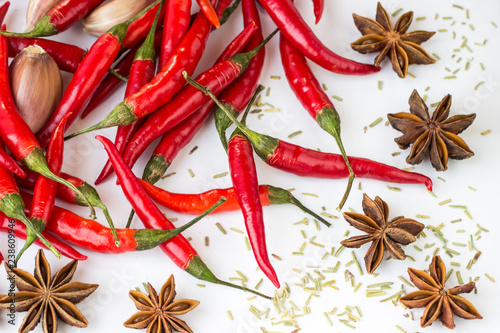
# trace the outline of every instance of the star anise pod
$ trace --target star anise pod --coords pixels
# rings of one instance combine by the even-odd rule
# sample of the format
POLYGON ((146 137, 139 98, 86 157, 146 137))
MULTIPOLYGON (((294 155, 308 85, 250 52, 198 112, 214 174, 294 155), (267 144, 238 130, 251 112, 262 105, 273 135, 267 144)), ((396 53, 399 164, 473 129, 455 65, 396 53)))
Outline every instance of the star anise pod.
POLYGON ((147 328, 147 332, 162 333, 171 333, 173 329, 182 333, 192 333, 192 331, 186 322, 176 317, 176 316, 184 314, 194 309, 200 303, 195 300, 182 299, 174 301, 176 295, 174 278, 172 274, 161 289, 159 297, 154 288, 149 283, 147 284, 149 296, 137 291, 130 290, 129 296, 133 301, 140 312, 136 313, 127 320, 123 325, 129 328, 142 329, 147 328))
POLYGON ((364 214, 348 212, 344 212, 343 215, 347 222, 357 229, 367 233, 367 235, 357 236, 352 237, 341 242, 342 246, 353 248, 358 248, 368 242, 372 243, 364 258, 366 270, 371 274, 380 264, 386 251, 392 258, 402 260, 406 258, 404 252, 399 244, 406 245, 415 241, 417 236, 424 228, 423 224, 411 219, 400 216, 388 221, 389 211, 388 205, 381 199, 377 196, 374 201, 365 194, 363 196, 362 206, 364 214))
POLYGON ((476 117, 475 113, 467 115, 456 115, 448 118, 451 105, 451 95, 446 95, 439 104, 430 118, 428 109, 425 103, 416 90, 413 91, 409 99, 410 113, 404 112, 392 114, 388 114, 388 120, 392 127, 404 134, 394 140, 401 149, 407 149, 411 143, 413 146, 406 161, 412 165, 421 163, 424 157, 429 154, 432 165, 437 171, 443 171, 447 169, 447 164, 448 158, 461 160, 468 158, 474 155, 463 139, 457 135, 470 126, 476 117))
POLYGON ((98 284, 88 284, 77 282, 70 282, 77 268, 77 261, 74 260, 59 270, 55 275, 51 276, 50 266, 42 250, 39 250, 35 260, 36 265, 33 276, 22 269, 12 267, 5 263, 8 277, 13 279, 18 290, 14 295, 3 298, 0 295, 0 308, 7 309, 14 303, 16 312, 28 311, 19 329, 20 333, 28 332, 34 329, 42 318, 42 328, 45 333, 53 333, 57 331, 57 317, 70 326, 85 327, 89 324, 86 319, 75 305, 83 300, 97 289, 98 284))
POLYGON ((375 52, 381 52, 374 60, 375 66, 379 66, 383 59, 388 56, 392 64, 393 70, 402 78, 406 77, 409 64, 431 64, 436 61, 419 45, 426 41, 436 33, 420 30, 406 33, 413 19, 413 11, 403 14, 397 21, 393 30, 390 16, 381 5, 379 1, 377 7, 376 20, 364 17, 353 14, 354 24, 363 35, 360 39, 350 44, 354 50, 364 54, 375 52))
POLYGON ((452 329, 455 327, 453 318, 453 314, 466 319, 482 319, 482 317, 471 303, 464 298, 457 295, 463 293, 469 293, 474 290, 475 283, 471 282, 445 290, 446 268, 440 256, 434 256, 429 267, 430 274, 412 268, 408 268, 408 273, 412 282, 420 290, 409 293, 400 298, 400 302, 408 308, 417 308, 426 307, 420 321, 422 327, 430 326, 435 320, 439 319, 445 327, 452 329))

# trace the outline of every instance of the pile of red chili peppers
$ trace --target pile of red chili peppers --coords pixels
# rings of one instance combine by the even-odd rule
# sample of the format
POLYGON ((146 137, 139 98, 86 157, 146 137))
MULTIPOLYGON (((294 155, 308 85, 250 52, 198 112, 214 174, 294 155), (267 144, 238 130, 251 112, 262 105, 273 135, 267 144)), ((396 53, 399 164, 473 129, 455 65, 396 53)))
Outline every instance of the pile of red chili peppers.
MULTIPOLYGON (((323 129, 334 137, 341 154, 325 153, 291 144, 256 132, 235 119, 246 106, 248 111, 260 89, 258 85, 265 61, 265 45, 276 31, 265 38, 255 0, 197 0, 200 12, 191 17, 192 0, 158 0, 131 19, 115 26, 97 39, 89 50, 41 37, 62 33, 83 18, 104 0, 62 0, 32 30, 23 34, 0 30, 0 212, 0 230, 9 232, 8 225, 13 217, 24 224, 16 223, 16 236, 28 239, 21 253, 32 243, 48 247, 55 253, 81 260, 88 258, 69 245, 101 253, 116 253, 146 249, 158 245, 177 266, 200 279, 252 292, 264 297, 258 292, 220 280, 211 272, 188 240, 175 228, 153 201, 176 211, 188 214, 201 214, 217 203, 220 211, 242 210, 249 241, 256 260, 263 273, 279 288, 279 277, 272 266, 267 253, 263 207, 272 204, 292 203, 329 226, 328 222, 305 207, 288 191, 269 185, 259 185, 254 152, 270 166, 301 176, 338 179, 349 178, 348 188, 340 206, 346 201, 354 176, 399 183, 420 183, 433 190, 430 178, 370 160, 347 156, 340 137, 340 116, 307 64, 309 60, 334 73, 348 75, 365 75, 377 72, 380 68, 343 58, 325 46, 306 23, 291 0, 257 0, 279 29, 281 58, 285 74, 292 90, 305 109, 323 129), (96 124, 69 135, 66 139, 95 130, 119 125, 114 142, 102 136, 96 136, 110 157, 95 183, 102 183, 115 172, 122 191, 147 229, 115 229, 109 213, 93 187, 83 180, 63 172, 64 130, 76 120, 100 109, 101 103, 118 88, 123 80, 128 80, 123 100, 96 124), (10 90, 8 76, 8 57, 13 57, 29 45, 38 45, 53 57, 61 70, 71 73, 71 79, 58 106, 47 123, 35 136, 18 114, 10 90), (153 185, 160 180, 181 149, 187 145, 206 122, 211 122, 212 111, 223 148, 227 151, 229 169, 233 187, 196 194, 178 194, 165 191, 153 185), (243 17, 243 30, 225 49, 212 67, 205 69, 195 80, 191 79, 204 53, 211 32, 223 27, 224 23, 241 1, 243 17), (102 209, 110 228, 54 205, 58 201, 102 209), (139 180, 131 169, 153 141, 161 137, 139 180), (238 126, 228 140, 226 130, 234 123, 238 126), (34 192, 32 197, 18 188, 34 192), (228 201, 216 203, 222 196, 228 201)), ((314 0, 313 4, 316 23, 322 18, 324 0, 314 0)), ((7 1, 0 9, 0 21, 9 13, 7 1)))

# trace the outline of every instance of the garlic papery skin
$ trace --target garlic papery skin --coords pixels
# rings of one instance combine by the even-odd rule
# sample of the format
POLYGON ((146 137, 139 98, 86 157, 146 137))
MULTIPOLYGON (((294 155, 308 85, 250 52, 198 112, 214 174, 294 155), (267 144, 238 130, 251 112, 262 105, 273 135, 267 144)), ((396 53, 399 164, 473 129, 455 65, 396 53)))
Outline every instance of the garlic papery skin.
POLYGON ((29 0, 26 16, 26 31, 31 31, 36 25, 40 20, 43 17, 57 4, 62 0, 29 0))
POLYGON ((54 60, 40 47, 35 45, 27 47, 14 58, 10 65, 9 71, 12 94, 18 110, 22 117, 34 133, 38 132, 48 120, 60 101, 63 90, 63 83, 60 71, 54 60))
POLYGON ((96 36, 100 36, 115 25, 123 22, 140 12, 156 0, 113 0, 95 9, 83 19, 84 31, 89 34, 96 36))

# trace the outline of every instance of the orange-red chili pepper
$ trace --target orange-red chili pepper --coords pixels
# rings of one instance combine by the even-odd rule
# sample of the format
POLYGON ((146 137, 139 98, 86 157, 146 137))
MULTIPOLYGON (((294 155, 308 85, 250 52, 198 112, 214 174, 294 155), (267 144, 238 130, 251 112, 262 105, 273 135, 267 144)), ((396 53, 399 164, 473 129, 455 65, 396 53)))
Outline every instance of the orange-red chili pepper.
POLYGON ((216 28, 220 28, 220 23, 219 18, 210 0, 197 0, 198 5, 199 5, 201 10, 203 13, 207 18, 216 28))

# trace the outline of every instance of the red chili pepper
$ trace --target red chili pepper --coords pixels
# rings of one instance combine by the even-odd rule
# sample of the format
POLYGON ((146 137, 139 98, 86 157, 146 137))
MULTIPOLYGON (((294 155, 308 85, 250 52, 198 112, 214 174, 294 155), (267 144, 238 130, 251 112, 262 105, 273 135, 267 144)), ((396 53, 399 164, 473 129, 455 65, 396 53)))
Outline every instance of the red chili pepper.
MULTIPOLYGON (((22 239, 26 239, 26 229, 25 225, 19 222, 18 220, 7 217, 6 215, 0 212, 0 231, 11 234, 13 234, 18 238, 22 239)), ((61 254, 71 259, 78 260, 86 260, 87 256, 83 255, 73 248, 65 243, 56 238, 46 231, 45 230, 42 234, 61 254)), ((35 240, 35 244, 46 249, 47 248, 39 239, 35 240)))
MULTIPOLYGON (((265 49, 262 49, 250 62, 244 73, 237 79, 221 94, 220 101, 226 105, 233 107, 232 111, 239 113, 248 103, 257 88, 259 79, 263 68, 265 56, 265 49)), ((249 51, 264 41, 261 26, 259 13, 256 6, 255 0, 242 0, 242 9, 245 26, 253 22, 258 25, 259 30, 248 44, 245 50, 249 51)), ((224 148, 227 149, 226 129, 231 125, 231 121, 225 115, 223 111, 218 108, 214 111, 215 125, 224 148)))
MULTIPOLYGON (((155 5, 141 15, 136 19, 129 25, 124 39, 122 44, 124 49, 130 49, 135 47, 145 39, 148 34, 150 30, 157 12, 160 1, 155 1, 156 5, 155 5)), ((163 21, 165 13, 165 5, 160 10, 160 14, 159 21, 163 21)))
POLYGON ((2 25, 9 8, 11 2, 7 1, 5 3, 0 6, 0 25, 2 25))
MULTIPOLYGON (((38 231, 42 233, 51 214, 55 202, 55 198, 58 185, 57 183, 39 174, 34 190, 33 199, 28 217, 38 231)), ((49 168, 57 177, 60 174, 63 162, 64 139, 64 132, 66 123, 69 113, 63 117, 54 131, 46 153, 46 157, 49 168)), ((37 238, 34 232, 28 229, 26 241, 23 247, 18 253, 16 261, 21 257, 24 252, 37 238)))
POLYGON ((372 65, 363 64, 341 57, 328 48, 321 42, 303 19, 299 12, 290 0, 258 0, 280 30, 292 44, 300 50, 300 52, 317 64, 330 71, 341 74, 358 75, 363 75, 377 72, 381 69, 372 65))
MULTIPOLYGON (((252 144, 256 153, 268 164, 279 169, 301 176, 309 176, 313 177, 334 179, 345 178, 349 176, 349 172, 341 155, 321 152, 314 150, 301 147, 251 130, 236 120, 232 113, 222 104, 218 101, 214 95, 187 75, 185 75, 188 82, 211 96, 220 108, 224 110, 226 114, 238 127, 249 140, 252 144)), ((429 191, 432 191, 432 181, 427 177, 423 175, 402 170, 377 162, 362 158, 348 157, 350 163, 356 175, 361 178, 366 178, 399 183, 423 183, 429 191)))
POLYGON ((220 26, 219 18, 210 0, 197 0, 198 5, 199 5, 201 10, 206 17, 210 22, 212 24, 218 29, 220 26))
MULTIPOLYGON (((188 85, 171 100, 170 102, 159 109, 147 119, 143 126, 137 132, 131 140, 124 154, 124 159, 129 166, 133 166, 142 153, 149 145, 152 141, 177 125, 211 99, 192 86, 188 85)), ((278 30, 274 31, 259 46, 246 53, 241 53, 218 63, 203 73, 199 75, 196 79, 201 85, 206 86, 216 95, 218 94, 233 82, 246 68, 251 59, 273 36, 278 30)))
POLYGON ((82 110, 102 81, 122 48, 122 43, 125 37, 126 30, 131 22, 155 5, 151 5, 130 19, 113 27, 107 32, 99 37, 88 52, 74 74, 59 103, 58 106, 42 129, 37 133, 37 137, 42 147, 46 147, 50 138, 50 136, 57 124, 64 115, 71 112, 72 114, 68 121, 68 127, 76 120, 82 110))
MULTIPOLYGON (((221 195, 228 200, 215 211, 217 212, 224 212, 241 210, 237 201, 234 188, 218 189, 210 190, 202 193, 196 194, 172 193, 151 184, 144 180, 140 179, 139 181, 150 197, 159 204, 175 212, 198 215, 214 204, 221 195)), ((259 185, 259 191, 260 199, 262 206, 276 205, 281 204, 293 204, 330 228, 331 224, 305 206, 287 190, 269 185, 259 185)))
POLYGON ((314 11, 315 19, 315 23, 318 24, 322 17, 322 16, 324 9, 324 0, 313 0, 314 11))
POLYGON ((105 0, 62 0, 57 4, 42 18, 40 20, 34 28, 30 31, 22 33, 8 32, 0 32, 2 34, 7 36, 30 37, 38 37, 55 35, 66 30, 71 26, 82 19, 93 9, 100 5, 105 0))
POLYGON ((349 172, 349 178, 347 187, 343 197, 337 208, 340 211, 346 201, 352 186, 355 176, 346 154, 340 135, 341 131, 341 121, 339 115, 330 99, 314 75, 302 53, 289 42, 284 35, 280 34, 280 53, 282 63, 287 80, 292 90, 303 106, 316 121, 322 129, 334 137, 349 172))
MULTIPOLYGON (((44 154, 34 134, 22 118, 19 113, 15 105, 10 88, 9 77, 7 43, 7 37, 0 35, 0 117, 3 121, 0 121, 0 138, 15 158, 16 160, 20 161, 30 169, 46 177, 71 188, 80 194, 85 199, 86 199, 73 185, 53 174, 48 167, 44 154)), ((95 214, 93 207, 89 204, 92 216, 95 214)))
POLYGON ((253 151, 251 143, 241 134, 235 131, 228 144, 228 159, 230 172, 238 203, 240 207, 244 217, 248 238, 258 265, 264 273, 279 290, 280 285, 276 273, 269 260, 265 238, 265 230, 262 205, 260 201, 259 188, 256 169, 253 157, 253 151))
MULTIPOLYGON (((155 76, 156 64, 156 52, 155 48, 159 48, 161 40, 161 31, 155 34, 158 17, 158 12, 149 34, 144 42, 138 50, 135 56, 130 69, 130 75, 125 94, 125 98, 136 92, 143 86, 149 82, 155 76)), ((122 155, 130 139, 143 124, 146 118, 142 118, 133 123, 125 126, 120 126, 117 130, 115 141, 115 146, 122 155)), ((109 159, 95 182, 97 185, 111 174, 113 169, 109 159)))
POLYGON ((22 178, 26 178, 26 174, 24 171, 16 162, 6 151, 5 153, 3 142, 0 141, 0 165, 1 165, 13 173, 22 178))
MULTIPOLYGON (((172 161, 181 149, 189 143, 201 127, 210 114, 214 106, 214 102, 210 100, 197 111, 172 129, 164 134, 160 142, 155 149, 150 159, 143 172, 143 178, 153 184, 157 182, 162 177, 172 161)), ((215 63, 231 57, 242 51, 245 46, 251 40, 258 29, 259 29, 253 20, 239 35, 235 37, 218 58, 215 63)), ((245 95, 247 92, 240 92, 245 95)))
MULTIPOLYGON (((54 206, 51 216, 46 229, 56 236, 70 243, 95 252, 104 253, 121 253, 151 249, 163 243, 176 236, 199 221, 225 201, 222 199, 211 207, 201 215, 189 222, 178 228, 167 230, 143 229, 117 229, 117 233, 122 246, 116 248, 113 232, 108 228, 93 220, 83 218, 72 212, 58 206, 54 206)), ((22 192, 22 197, 27 206, 32 199, 31 195, 22 192)))
MULTIPOLYGON (((203 14, 199 13, 188 32, 161 72, 154 77, 151 82, 144 86, 136 93, 130 96, 116 106, 102 121, 95 125, 79 131, 68 136, 66 139, 91 131, 108 127, 127 125, 149 114, 168 102, 184 85, 182 78, 182 70, 192 74, 203 53, 211 29, 211 25, 203 14)), ((220 3, 217 9, 220 14, 228 5, 220 3)))
POLYGON ((191 0, 170 0, 167 5, 165 18, 163 25, 163 41, 162 39, 158 69, 161 71, 184 37, 189 29, 191 17, 190 13, 192 2, 191 0))
MULTIPOLYGON (((95 136, 104 146, 112 163, 124 193, 136 212, 147 228, 163 230, 169 230, 174 228, 173 224, 165 217, 144 190, 130 168, 127 167, 119 153, 109 139, 101 136, 95 136)), ((180 268, 199 279, 235 288, 252 292, 263 297, 269 298, 255 291, 220 280, 210 271, 186 238, 179 234, 167 242, 160 245, 160 247, 171 259, 180 268)))
POLYGON ((37 45, 44 49, 54 60, 60 69, 67 72, 74 73, 84 57, 87 51, 77 46, 41 38, 7 37, 9 57, 14 57, 28 46, 33 45, 37 45))

